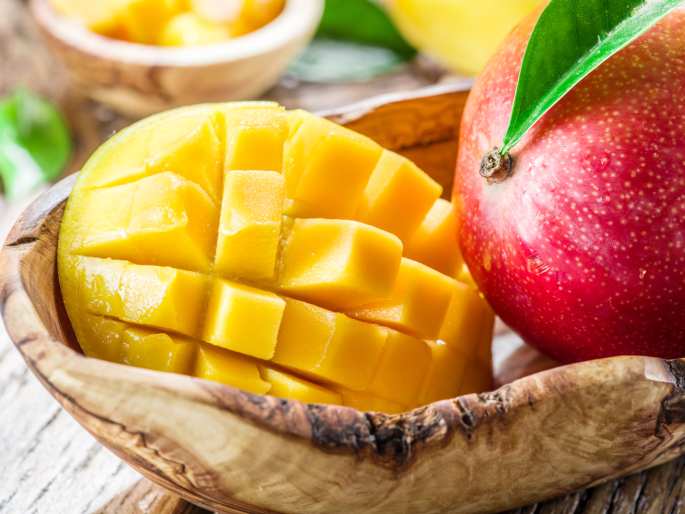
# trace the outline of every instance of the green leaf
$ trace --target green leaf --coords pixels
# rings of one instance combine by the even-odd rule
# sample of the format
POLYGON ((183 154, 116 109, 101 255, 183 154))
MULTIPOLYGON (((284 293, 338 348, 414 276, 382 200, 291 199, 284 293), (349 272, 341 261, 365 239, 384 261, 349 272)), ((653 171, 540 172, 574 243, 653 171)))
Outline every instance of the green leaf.
POLYGON ((357 43, 390 49, 405 59, 412 58, 417 51, 409 45, 399 33, 386 13, 379 5, 370 0, 326 0, 323 16, 318 30, 317 35, 339 40, 352 41, 357 43))
POLYGON ((40 184, 57 178, 67 164, 72 152, 72 140, 68 126, 60 110, 54 103, 23 88, 19 88, 0 101, 0 175, 5 195, 10 199, 17 199, 23 197, 40 184))
POLYGON ((673 10, 683 4, 685 0, 550 0, 536 24, 529 40, 522 63, 512 110, 512 116, 500 150, 501 155, 506 155, 539 118, 583 78, 612 55, 634 40, 673 10))

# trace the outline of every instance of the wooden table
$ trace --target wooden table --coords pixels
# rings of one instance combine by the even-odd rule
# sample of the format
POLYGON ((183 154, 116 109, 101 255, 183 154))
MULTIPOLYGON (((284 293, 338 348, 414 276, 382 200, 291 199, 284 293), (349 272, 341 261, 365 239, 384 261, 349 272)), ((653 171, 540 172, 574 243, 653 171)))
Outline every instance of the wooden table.
MULTIPOLYGON (((208 512, 171 494, 142 478, 102 446, 73 420, 48 394, 26 367, 0 323, 0 514, 35 513, 106 513, 129 514, 140 513, 172 514, 208 512)), ((86 99, 73 89, 37 38, 23 2, 19 0, 0 0, 0 95, 7 93, 16 85, 25 84, 38 92, 53 98, 62 106, 74 131, 76 152, 68 171, 78 171, 89 154, 106 139, 132 121, 86 99)), ((515 513, 630 513, 637 512, 662 513, 680 512, 685 500, 685 457, 652 469, 557 499, 519 509, 515 513)), ((330 85, 310 84, 284 79, 265 96, 291 108, 300 107, 310 110, 333 108, 386 92, 411 89, 450 79, 441 69, 428 61, 419 59, 404 71, 367 83, 330 85)), ((30 199, 10 206, 0 200, 0 242, 4 239, 15 218, 30 199)), ((503 348, 516 342, 512 335, 502 335, 495 342, 503 348)))

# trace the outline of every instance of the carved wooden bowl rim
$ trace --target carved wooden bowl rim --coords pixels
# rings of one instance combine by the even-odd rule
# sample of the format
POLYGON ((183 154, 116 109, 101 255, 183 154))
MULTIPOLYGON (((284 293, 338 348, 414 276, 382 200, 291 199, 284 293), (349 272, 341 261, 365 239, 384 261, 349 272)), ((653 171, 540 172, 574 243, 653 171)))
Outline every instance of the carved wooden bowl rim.
POLYGON ((54 38, 64 44, 81 52, 114 61, 153 66, 195 67, 243 60, 270 53, 298 40, 308 34, 313 34, 323 13, 323 0, 286 0, 286 5, 278 17, 260 29, 236 38, 223 42, 192 47, 168 47, 145 45, 112 39, 92 32, 79 24, 58 14, 51 5, 51 0, 30 0, 30 9, 35 20, 54 38))
MULTIPOLYGON (((52 395, 94 436, 143 475, 194 502, 225 512, 474 512, 497 511, 543 500, 665 462, 685 452, 685 366, 682 362, 643 357, 618 357, 564 366, 522 378, 489 393, 440 401, 397 416, 362 412, 347 407, 309 404, 250 393, 225 385, 186 376, 162 373, 87 358, 73 349, 78 348, 63 307, 56 279, 55 250, 63 209, 75 178, 71 176, 56 184, 28 207, 12 229, 0 256, 0 310, 10 336, 30 368, 52 395), (196 433, 180 447, 185 421, 174 419, 176 432, 165 433, 163 412, 176 404, 219 428, 227 423, 235 437, 228 443, 240 446, 243 453, 258 452, 255 441, 260 441, 273 457, 268 468, 262 461, 241 461, 241 455, 227 457, 210 471, 202 468, 226 448, 205 448, 196 433), (276 492, 262 489, 260 480, 269 473, 288 476, 276 492), (345 477, 345 487, 317 496, 335 477, 345 477), (159 399, 147 409, 135 403, 137 395, 159 399), (289 475, 288 458, 297 462, 298 473, 289 475), (242 467, 237 481, 229 464, 242 467), (371 509, 375 497, 385 498, 371 509), (303 507, 303 497, 315 502, 303 507)), ((211 429, 199 422, 198 431, 211 429)))

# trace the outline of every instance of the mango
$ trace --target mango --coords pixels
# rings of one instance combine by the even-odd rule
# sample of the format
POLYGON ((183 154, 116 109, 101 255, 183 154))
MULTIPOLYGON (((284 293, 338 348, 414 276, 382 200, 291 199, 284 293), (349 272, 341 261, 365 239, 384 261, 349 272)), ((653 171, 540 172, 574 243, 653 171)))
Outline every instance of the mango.
POLYGON ((109 188, 86 191, 82 199, 79 215, 88 224, 80 243, 79 254, 94 257, 107 257, 141 263, 148 263, 194 271, 208 271, 212 262, 208 258, 216 243, 217 221, 218 208, 199 186, 171 172, 166 172, 141 179, 133 183, 109 188))
POLYGON ((392 294, 402 257, 402 244, 396 237, 373 227, 352 221, 320 219, 296 219, 287 236, 281 256, 282 267, 277 276, 275 286, 280 292, 333 309, 349 307, 388 297, 392 294))
POLYGON ((267 382, 271 385, 268 394, 277 397, 295 399, 306 403, 343 404, 340 395, 331 390, 309 381, 290 374, 260 365, 258 367, 263 380, 267 382))
POLYGON ((131 327, 123 332, 121 355, 121 362, 134 366, 154 370, 185 374, 191 374, 198 350, 198 344, 191 340, 163 333, 152 329, 136 327, 131 327))
POLYGON ((272 171, 236 171, 226 171, 217 245, 214 264, 214 268, 221 276, 255 279, 270 277, 274 274, 279 240, 280 236, 284 194, 284 181, 281 175, 272 171))
POLYGON ((356 213, 355 220, 381 229, 396 235, 404 245, 408 243, 442 192, 442 187, 406 158, 384 149, 381 157, 365 189, 356 213))
POLYGON ((453 285, 455 281, 421 264, 402 257, 401 264, 393 292, 389 299, 367 304, 351 309, 344 312, 354 318, 381 324, 423 339, 437 339, 446 316, 452 296, 453 285))
POLYGON ((409 258, 426 265, 452 278, 458 278, 464 264, 457 240, 457 227, 452 204, 444 199, 437 199, 430 209, 411 239, 405 247, 405 255, 409 258))
POLYGON ((342 386, 352 390, 362 390, 367 387, 387 340, 387 332, 380 327, 360 322, 343 315, 303 302, 285 298, 286 306, 281 322, 275 354, 271 361, 312 379, 342 386))
POLYGON ((225 24, 217 24, 206 20, 194 12, 184 12, 173 16, 162 28, 158 37, 159 44, 163 46, 194 46, 221 42, 229 39, 234 35, 229 26, 225 24))
POLYGON ((353 219, 365 188, 381 156, 382 151, 381 147, 369 139, 324 119, 312 115, 304 114, 299 126, 285 148, 283 172, 286 180, 286 198, 284 213, 289 216, 300 218, 314 218, 353 219))
POLYGON ((122 23, 128 40, 144 44, 157 44, 164 29, 166 24, 176 15, 181 12, 180 0, 129 0, 121 15, 122 23))
POLYGON ((202 339, 214 345, 262 359, 271 359, 274 355, 278 334, 286 304, 284 300, 272 293, 248 286, 218 279, 214 279, 206 310, 205 324, 202 339))
POLYGON ((99 149, 83 168, 66 207, 59 238, 58 272, 65 305, 85 355, 148 369, 184 374, 227 384, 250 392, 314 403, 340 404, 359 409, 393 413, 492 386, 491 345, 494 314, 475 289, 453 278, 465 274, 455 242, 447 233, 454 224, 450 205, 438 199, 442 188, 409 161, 348 130, 303 111, 287 112, 271 102, 251 102, 187 107, 144 120, 119 133, 99 149), (409 248, 422 262, 407 258, 409 248))
POLYGON ((216 381, 254 393, 265 394, 270 390, 271 385, 262 379, 256 363, 237 353, 209 344, 200 343, 197 358, 192 373, 195 377, 216 381))

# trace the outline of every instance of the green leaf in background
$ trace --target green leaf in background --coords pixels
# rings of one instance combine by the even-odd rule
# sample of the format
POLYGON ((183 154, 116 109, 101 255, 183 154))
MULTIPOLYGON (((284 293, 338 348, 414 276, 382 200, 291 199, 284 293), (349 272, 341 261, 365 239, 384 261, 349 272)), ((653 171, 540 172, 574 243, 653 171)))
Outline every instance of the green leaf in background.
POLYGON ((515 96, 510 123, 504 138, 500 153, 504 156, 517 143, 536 121, 576 84, 604 61, 638 37, 674 9, 683 4, 685 0, 550 0, 536 24, 528 43, 522 63, 515 96))
POLYGON ((72 141, 67 123, 58 107, 50 101, 35 94, 25 88, 18 88, 14 92, 0 100, 0 177, 5 195, 11 200, 22 198, 40 184, 56 179, 67 164, 72 151, 72 141))
POLYGON ((386 48, 407 59, 413 57, 417 51, 407 43, 397 30, 383 8, 371 0, 326 0, 323 16, 318 30, 317 35, 335 39, 351 41, 367 45, 386 48))
POLYGON ((416 55, 416 50, 407 43, 396 29, 385 10, 372 0, 326 0, 323 16, 316 36, 300 57, 294 61, 286 74, 290 77, 311 82, 344 82, 368 80, 394 71, 400 68, 409 60, 416 55))

